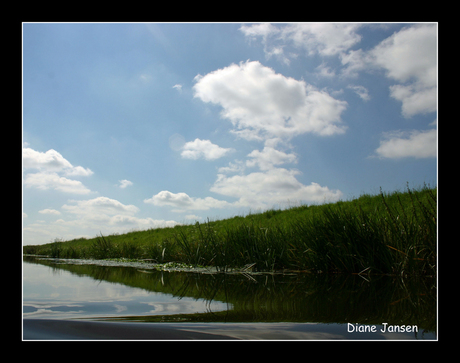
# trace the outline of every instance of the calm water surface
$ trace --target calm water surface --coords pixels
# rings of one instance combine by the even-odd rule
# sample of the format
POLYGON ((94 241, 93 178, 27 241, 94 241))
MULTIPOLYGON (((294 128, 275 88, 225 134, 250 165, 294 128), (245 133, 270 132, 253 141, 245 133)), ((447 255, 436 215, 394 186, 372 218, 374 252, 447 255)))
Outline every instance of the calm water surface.
POLYGON ((63 265, 47 265, 25 262, 23 266, 23 317, 37 319, 56 319, 137 316, 152 315, 189 314, 226 310, 230 307, 225 303, 218 301, 209 301, 187 297, 178 297, 168 293, 150 291, 141 287, 129 286, 119 282, 104 280, 104 276, 108 277, 112 274, 107 270, 116 270, 121 275, 144 275, 131 268, 120 268, 92 266, 87 273, 93 272, 93 275, 87 275, 62 268, 63 265))
POLYGON ((221 333, 233 328, 239 338, 248 339, 257 332, 263 337, 271 331, 282 330, 286 336, 306 336, 299 332, 314 331, 311 336, 332 336, 332 330, 344 339, 436 339, 436 315, 437 308, 435 279, 421 278, 403 279, 385 276, 372 276, 312 274, 221 274, 178 272, 163 272, 136 267, 102 266, 91 264, 69 264, 62 260, 42 259, 25 257, 23 265, 23 319, 28 322, 70 320, 77 318, 110 321, 123 321, 124 326, 141 322, 157 322, 157 327, 166 322, 175 322, 174 327, 186 324, 209 331, 210 327, 221 333), (389 327, 399 328, 403 326, 416 326, 418 331, 407 333, 388 332, 389 327), (386 323, 386 334, 365 334, 364 327, 373 327, 379 333, 383 327, 386 323), (324 330, 326 335, 317 335, 324 330))

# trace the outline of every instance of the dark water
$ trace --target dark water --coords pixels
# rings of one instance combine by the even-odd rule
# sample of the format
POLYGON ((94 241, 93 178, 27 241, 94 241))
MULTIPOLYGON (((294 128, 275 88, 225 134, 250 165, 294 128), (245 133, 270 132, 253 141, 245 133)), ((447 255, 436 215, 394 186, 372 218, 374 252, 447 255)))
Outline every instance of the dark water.
MULTIPOLYGON (((302 339, 309 336, 315 339, 329 339, 333 336, 339 336, 343 339, 436 339, 436 313, 437 309, 435 279, 425 278, 400 278, 384 276, 374 276, 311 274, 221 274, 178 272, 164 272, 131 267, 65 264, 61 261, 24 258, 23 271, 23 305, 24 331, 30 332, 33 326, 34 332, 47 322, 67 321, 79 318, 104 321, 99 327, 113 320, 122 321, 124 329, 132 328, 139 333, 139 326, 147 327, 189 330, 191 326, 196 332, 211 331, 219 337, 232 332, 232 336, 243 339, 278 339, 302 339), (34 319, 40 319, 41 325, 34 319)), ((52 329, 58 329, 55 322, 52 329)))

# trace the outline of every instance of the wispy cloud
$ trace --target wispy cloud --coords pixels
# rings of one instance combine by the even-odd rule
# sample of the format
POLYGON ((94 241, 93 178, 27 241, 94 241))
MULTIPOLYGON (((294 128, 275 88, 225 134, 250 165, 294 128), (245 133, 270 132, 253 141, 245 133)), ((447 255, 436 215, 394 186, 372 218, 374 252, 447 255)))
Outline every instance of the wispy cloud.
POLYGON ((130 181, 125 179, 126 180, 119 180, 119 188, 123 189, 129 186, 132 186, 133 184, 134 183, 130 181))
POLYGON ((40 210, 39 213, 42 214, 58 215, 62 214, 60 212, 54 209, 43 209, 45 210, 40 210))
MULTIPOLYGON (((309 55, 313 55, 318 54, 322 56, 329 56, 336 55, 349 49, 353 46, 361 41, 361 36, 356 32, 363 24, 347 23, 293 23, 291 24, 280 24, 276 25, 268 24, 243 25, 240 30, 244 35, 250 39, 254 39, 261 38, 264 45, 264 50, 267 56, 274 54, 274 50, 277 49, 279 59, 284 63, 289 64, 289 59, 285 52, 280 51, 284 46, 288 45, 297 51, 302 51, 309 55), (282 57, 279 56, 282 52, 282 57)), ((291 57, 295 53, 291 52, 291 57)))
POLYGON ((369 94, 368 89, 363 86, 357 85, 350 85, 346 88, 348 88, 354 91, 361 99, 365 101, 369 101, 371 98, 369 94))

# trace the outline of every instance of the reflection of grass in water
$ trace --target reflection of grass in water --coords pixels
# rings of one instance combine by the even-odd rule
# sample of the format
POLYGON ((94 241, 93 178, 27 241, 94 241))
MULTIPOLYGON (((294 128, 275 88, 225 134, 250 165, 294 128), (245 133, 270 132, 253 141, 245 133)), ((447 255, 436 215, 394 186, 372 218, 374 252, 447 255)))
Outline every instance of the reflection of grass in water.
POLYGON ((228 311, 196 314, 159 315, 147 316, 130 316, 118 318, 124 320, 178 322, 301 322, 379 324, 385 322, 392 325, 416 325, 421 329, 436 331, 436 279, 432 278, 413 276, 404 278, 393 276, 371 275, 365 279, 358 275, 344 274, 313 274, 309 273, 273 274, 266 273, 238 274, 219 273, 211 274, 153 271, 143 273, 133 268, 111 267, 92 265, 57 265, 50 261, 45 260, 37 262, 77 274, 90 276, 96 279, 161 293, 170 294, 178 298, 187 297, 204 300, 208 302, 217 301, 228 303, 228 311))
POLYGON ((209 275, 173 273, 167 276, 163 275, 163 288, 179 297, 188 296, 209 301, 215 300, 227 302, 232 306, 226 311, 191 314, 162 315, 135 317, 124 317, 120 319, 156 322, 304 322, 339 323, 355 322, 362 324, 381 324, 385 322, 395 325, 413 324, 424 330, 436 331, 436 291, 433 287, 434 279, 420 278, 403 279, 384 276, 372 277, 370 282, 366 281, 358 276, 344 275, 332 275, 300 274, 289 276, 252 275, 250 279, 240 275, 209 275))
POLYGON ((437 221, 437 189, 425 188, 387 194, 381 193, 375 196, 364 195, 352 201, 316 206, 303 206, 282 210, 272 210, 261 213, 219 221, 152 230, 133 232, 124 235, 100 236, 90 240, 83 239, 38 246, 24 246, 24 252, 50 255, 63 258, 146 258, 161 262, 177 262, 196 265, 210 265, 224 271, 231 267, 251 265, 254 270, 265 271, 286 269, 331 272, 403 274, 417 274, 432 275, 436 273, 437 221))

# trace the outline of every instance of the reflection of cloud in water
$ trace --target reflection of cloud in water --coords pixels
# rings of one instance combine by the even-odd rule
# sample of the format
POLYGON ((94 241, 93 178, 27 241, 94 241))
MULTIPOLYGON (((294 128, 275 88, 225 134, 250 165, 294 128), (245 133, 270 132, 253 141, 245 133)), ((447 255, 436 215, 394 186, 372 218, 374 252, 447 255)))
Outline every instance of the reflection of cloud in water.
POLYGON ((84 313, 84 310, 78 310, 74 308, 83 308, 85 305, 75 304, 52 304, 36 303, 28 302, 23 305, 23 317, 31 317, 35 318, 40 317, 44 315, 51 315, 55 316, 61 314, 67 315, 72 315, 84 313))
POLYGON ((127 310, 129 308, 126 306, 115 304, 114 304, 115 309, 116 307, 116 312, 119 313, 127 310))
POLYGON ((47 266, 26 263, 23 276, 23 318, 42 318, 63 319, 79 317, 108 317, 136 315, 169 314, 194 313, 201 312, 227 310, 227 305, 220 302, 208 302, 185 297, 181 299, 165 293, 158 293, 117 283, 94 279, 87 276, 79 276, 60 269, 58 274, 47 266))
POLYGON ((227 305, 226 303, 218 301, 213 301, 211 302, 192 299, 187 299, 183 298, 179 303, 179 301, 173 302, 144 302, 140 301, 141 304, 145 304, 153 308, 149 313, 152 314, 156 314, 160 313, 165 314, 176 314, 197 313, 211 311, 215 312, 230 309, 231 305, 227 305))

